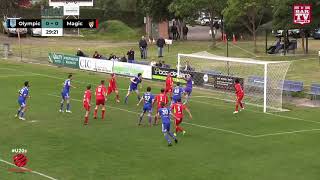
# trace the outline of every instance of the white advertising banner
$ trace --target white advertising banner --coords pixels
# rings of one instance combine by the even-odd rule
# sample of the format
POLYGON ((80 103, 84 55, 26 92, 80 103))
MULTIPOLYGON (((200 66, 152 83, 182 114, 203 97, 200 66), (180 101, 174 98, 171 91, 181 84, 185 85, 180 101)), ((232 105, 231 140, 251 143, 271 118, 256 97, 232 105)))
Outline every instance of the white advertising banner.
POLYGON ((79 60, 79 68, 83 70, 96 71, 96 59, 84 57, 80 57, 79 60))
POLYGON ((129 63, 114 61, 97 59, 85 57, 80 57, 79 60, 79 68, 83 70, 94 71, 108 73, 115 73, 121 75, 131 76, 135 76, 139 73, 142 73, 142 77, 148 79, 152 79, 152 66, 146 65, 137 64, 129 63))
POLYGON ((131 76, 135 76, 139 73, 142 73, 142 77, 148 79, 152 79, 152 66, 147 65, 143 65, 130 63, 118 62, 114 62, 114 66, 113 71, 114 73, 124 75, 131 76))
POLYGON ((107 60, 96 60, 96 70, 97 72, 112 73, 113 71, 113 61, 107 60))
POLYGON ((66 5, 63 7, 64 11, 64 16, 79 16, 80 12, 80 10, 79 5, 71 3, 67 5, 66 5))

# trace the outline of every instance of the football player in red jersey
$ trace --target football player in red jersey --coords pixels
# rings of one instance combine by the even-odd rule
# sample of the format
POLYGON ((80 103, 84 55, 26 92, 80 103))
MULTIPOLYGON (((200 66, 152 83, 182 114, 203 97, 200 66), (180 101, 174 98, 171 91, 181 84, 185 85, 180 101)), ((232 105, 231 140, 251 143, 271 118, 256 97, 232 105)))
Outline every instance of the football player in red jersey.
POLYGON ((101 80, 101 84, 97 87, 95 92, 96 100, 96 105, 94 113, 94 119, 97 119, 97 114, 99 105, 100 106, 102 106, 102 119, 104 119, 105 111, 105 100, 106 92, 105 81, 103 80, 101 80))
POLYGON ((165 93, 168 94, 169 94, 170 98, 172 98, 172 94, 173 84, 174 82, 172 77, 170 73, 169 73, 166 78, 166 82, 165 93))
POLYGON ((91 85, 88 85, 84 94, 83 102, 83 106, 86 112, 85 114, 85 118, 84 125, 88 125, 88 119, 90 111, 91 104, 90 106, 91 98, 91 85))
POLYGON ((242 101, 244 97, 244 92, 241 86, 240 81, 241 80, 237 79, 235 81, 235 86, 234 84, 236 96, 237 100, 236 98, 236 105, 235 109, 234 114, 237 114, 238 112, 239 104, 240 106, 243 111, 244 107, 242 101))
POLYGON ((176 130, 174 134, 175 134, 176 137, 176 134, 182 131, 183 135, 187 132, 179 125, 182 123, 184 115, 184 111, 185 109, 188 113, 190 117, 191 120, 192 118, 192 116, 190 111, 187 107, 186 105, 181 102, 181 99, 178 99, 177 102, 171 105, 171 109, 173 112, 175 119, 175 130, 176 130))
POLYGON ((119 92, 117 86, 115 75, 113 72, 111 75, 111 79, 109 80, 109 84, 107 94, 108 97, 112 92, 115 92, 116 94, 116 102, 120 103, 118 102, 120 102, 119 97, 119 92))
MULTIPOLYGON (((161 93, 156 96, 154 103, 157 102, 157 113, 161 107, 161 104, 164 103, 165 105, 165 107, 168 103, 168 98, 165 92, 165 89, 161 89, 161 93)), ((158 123, 158 114, 156 114, 154 120, 154 124, 157 125, 158 123)))

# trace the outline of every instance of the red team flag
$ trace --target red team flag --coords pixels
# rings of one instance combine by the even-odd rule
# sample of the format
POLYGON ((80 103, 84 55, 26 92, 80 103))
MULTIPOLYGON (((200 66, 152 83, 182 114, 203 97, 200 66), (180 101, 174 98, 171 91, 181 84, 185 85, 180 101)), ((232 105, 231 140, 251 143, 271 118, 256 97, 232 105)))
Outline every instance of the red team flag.
POLYGON ((83 106, 86 111, 85 119, 84 124, 87 125, 88 123, 88 116, 90 111, 91 93, 91 86, 89 85, 88 84, 87 89, 84 94, 83 101, 83 106))

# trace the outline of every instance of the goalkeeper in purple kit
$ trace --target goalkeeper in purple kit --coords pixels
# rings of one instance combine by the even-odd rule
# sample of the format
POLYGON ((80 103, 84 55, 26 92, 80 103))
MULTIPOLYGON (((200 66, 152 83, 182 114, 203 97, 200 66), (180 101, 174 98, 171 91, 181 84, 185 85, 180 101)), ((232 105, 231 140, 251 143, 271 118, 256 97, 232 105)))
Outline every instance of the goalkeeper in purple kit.
POLYGON ((187 82, 186 86, 184 90, 186 99, 184 103, 184 104, 188 103, 188 101, 191 95, 193 87, 193 77, 190 73, 190 75, 187 75, 187 77, 185 79, 187 82))

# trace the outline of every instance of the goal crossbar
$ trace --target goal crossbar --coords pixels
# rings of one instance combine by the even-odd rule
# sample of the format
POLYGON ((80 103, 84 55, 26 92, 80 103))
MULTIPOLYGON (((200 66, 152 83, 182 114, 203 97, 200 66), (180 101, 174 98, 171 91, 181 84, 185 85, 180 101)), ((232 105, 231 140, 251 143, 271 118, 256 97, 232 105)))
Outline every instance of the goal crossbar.
POLYGON ((194 58, 198 58, 203 59, 203 58, 211 60, 219 61, 232 62, 246 63, 251 64, 258 64, 262 65, 269 64, 284 63, 288 63, 288 61, 264 61, 256 60, 248 58, 237 58, 231 57, 213 56, 206 56, 202 55, 188 54, 178 54, 178 58, 182 56, 185 56, 194 58))

